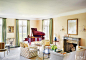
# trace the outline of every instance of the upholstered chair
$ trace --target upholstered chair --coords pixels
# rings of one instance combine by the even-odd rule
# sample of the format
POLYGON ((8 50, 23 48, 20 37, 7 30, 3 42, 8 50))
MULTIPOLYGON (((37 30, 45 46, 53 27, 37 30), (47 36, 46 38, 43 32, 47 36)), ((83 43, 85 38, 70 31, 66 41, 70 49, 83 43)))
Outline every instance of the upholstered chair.
POLYGON ((20 55, 24 57, 29 58, 36 57, 38 55, 37 52, 37 50, 38 52, 37 47, 33 46, 29 46, 25 43, 21 42, 20 45, 20 55))

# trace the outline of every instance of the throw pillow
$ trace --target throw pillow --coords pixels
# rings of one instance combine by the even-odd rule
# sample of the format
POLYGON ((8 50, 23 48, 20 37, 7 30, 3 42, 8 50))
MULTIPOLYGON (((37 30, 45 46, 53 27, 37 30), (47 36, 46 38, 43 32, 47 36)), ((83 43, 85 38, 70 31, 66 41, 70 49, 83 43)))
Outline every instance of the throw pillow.
POLYGON ((50 41, 49 40, 45 40, 45 46, 49 46, 50 45, 50 41))
POLYGON ((24 43, 24 46, 25 48, 28 47, 28 44, 24 43))
POLYGON ((24 43, 22 42, 20 42, 20 47, 24 47, 24 43))

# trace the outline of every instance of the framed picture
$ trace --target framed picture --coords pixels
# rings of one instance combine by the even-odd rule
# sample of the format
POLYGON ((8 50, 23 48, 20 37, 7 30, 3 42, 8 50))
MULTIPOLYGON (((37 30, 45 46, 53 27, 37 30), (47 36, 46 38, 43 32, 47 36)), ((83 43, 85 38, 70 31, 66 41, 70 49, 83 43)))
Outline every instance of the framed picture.
POLYGON ((78 19, 68 19, 67 22, 67 34, 72 35, 78 35, 78 19))
POLYGON ((8 33, 14 33, 14 26, 8 26, 8 33))

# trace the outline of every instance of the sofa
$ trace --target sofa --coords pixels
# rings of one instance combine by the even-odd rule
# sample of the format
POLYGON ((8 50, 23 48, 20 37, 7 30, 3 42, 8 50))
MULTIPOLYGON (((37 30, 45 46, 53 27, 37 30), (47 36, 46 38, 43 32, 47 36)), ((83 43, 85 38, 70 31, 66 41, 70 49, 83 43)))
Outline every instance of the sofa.
POLYGON ((86 48, 84 48, 82 49, 68 53, 64 54, 64 55, 60 53, 55 53, 57 52, 50 51, 50 59, 48 60, 86 60, 86 48))
POLYGON ((38 51, 36 46, 29 46, 25 43, 21 42, 20 45, 20 55, 24 57, 29 58, 36 57, 38 55, 37 51, 38 51))

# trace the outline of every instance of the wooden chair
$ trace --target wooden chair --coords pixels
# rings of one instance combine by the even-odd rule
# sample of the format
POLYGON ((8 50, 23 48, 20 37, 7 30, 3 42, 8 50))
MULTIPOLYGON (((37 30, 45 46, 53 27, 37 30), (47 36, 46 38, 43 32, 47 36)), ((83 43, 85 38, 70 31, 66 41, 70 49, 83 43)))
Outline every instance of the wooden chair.
POLYGON ((4 42, 0 42, 0 52, 4 52, 4 58, 5 56, 5 51, 7 51, 7 55, 8 55, 8 51, 5 47, 5 43, 4 42))

